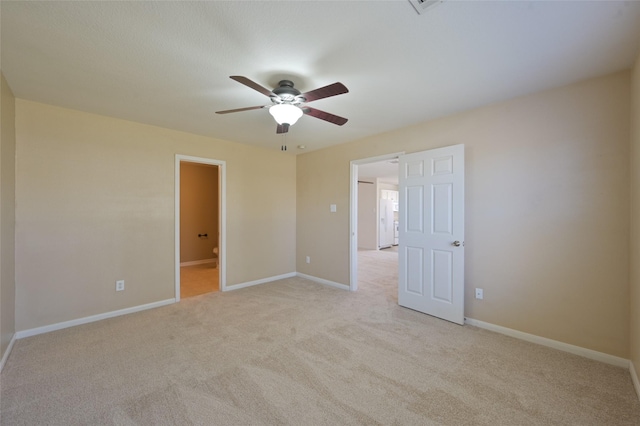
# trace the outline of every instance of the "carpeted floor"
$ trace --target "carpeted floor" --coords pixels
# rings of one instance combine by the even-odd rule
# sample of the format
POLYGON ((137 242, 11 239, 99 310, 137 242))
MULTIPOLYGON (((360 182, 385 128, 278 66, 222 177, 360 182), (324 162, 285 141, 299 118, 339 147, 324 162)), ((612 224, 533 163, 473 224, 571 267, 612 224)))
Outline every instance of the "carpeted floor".
POLYGON ((395 252, 361 252, 359 292, 352 293, 294 278, 225 293, 212 293, 183 300, 178 304, 18 340, 0 378, 2 425, 264 425, 348 425, 353 424, 426 425, 640 425, 640 404, 626 370, 468 326, 459 326, 397 306, 395 252))

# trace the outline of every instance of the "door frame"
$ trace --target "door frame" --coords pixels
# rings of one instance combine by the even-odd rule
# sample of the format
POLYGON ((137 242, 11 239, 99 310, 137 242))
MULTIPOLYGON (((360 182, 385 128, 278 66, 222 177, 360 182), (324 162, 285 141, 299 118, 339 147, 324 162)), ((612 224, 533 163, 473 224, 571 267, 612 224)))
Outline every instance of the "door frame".
POLYGON ((181 162, 186 162, 218 166, 219 176, 219 246, 218 260, 220 289, 222 291, 227 291, 226 284, 226 162, 221 160, 177 154, 175 156, 175 198, 174 202, 175 212, 175 296, 176 303, 180 301, 180 172, 181 174, 180 166, 181 162))
POLYGON ((350 276, 349 291, 357 291, 358 285, 358 278, 357 274, 358 262, 358 235, 357 231, 358 227, 358 213, 357 209, 358 199, 358 165, 373 163, 393 159, 405 154, 403 151, 374 157, 370 157, 351 161, 350 164, 350 237, 349 260, 350 276))

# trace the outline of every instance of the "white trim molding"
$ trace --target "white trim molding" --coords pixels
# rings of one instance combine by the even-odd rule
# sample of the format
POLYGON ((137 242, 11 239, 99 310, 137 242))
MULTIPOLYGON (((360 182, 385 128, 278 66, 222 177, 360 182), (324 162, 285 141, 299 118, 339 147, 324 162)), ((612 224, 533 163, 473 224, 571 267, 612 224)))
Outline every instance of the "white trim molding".
POLYGON ((174 298, 160 301, 109 312, 76 319, 49 325, 16 332, 15 337, 16 339, 20 339, 50 332, 106 319, 146 310, 155 308, 175 303, 176 301, 174 298))
POLYGON ((274 276, 252 281, 242 283, 234 285, 228 285, 221 291, 229 291, 236 290, 248 287, 267 283, 283 279, 294 277, 296 276, 296 272, 290 272, 282 275, 274 276))
POLYGON ((349 291, 350 287, 347 285, 320 278, 297 272, 299 273, 295 274, 299 277, 315 282, 321 284, 333 287, 340 289, 349 291))
POLYGON ((465 318, 465 324, 474 326, 502 334, 522 340, 570 353, 594 360, 606 363, 612 365, 629 369, 630 367, 630 361, 626 359, 589 349, 546 338, 523 332, 492 324, 470 318, 465 318))
POLYGON ((634 365, 633 361, 629 361, 629 369, 636 393, 639 399, 640 399, 640 381, 636 371, 634 365))
POLYGON ((14 344, 17 339, 16 337, 16 333, 14 333, 11 340, 0 361, 0 372, 2 371, 8 359, 13 348, 14 344))

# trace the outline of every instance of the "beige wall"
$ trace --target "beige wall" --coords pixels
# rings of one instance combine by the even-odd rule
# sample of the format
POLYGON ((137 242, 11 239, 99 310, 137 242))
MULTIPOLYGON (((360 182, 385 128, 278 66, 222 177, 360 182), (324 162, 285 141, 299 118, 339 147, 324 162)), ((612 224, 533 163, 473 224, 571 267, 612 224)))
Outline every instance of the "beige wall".
POLYGON ((466 265, 465 316, 625 358, 629 355, 629 194, 630 188, 629 143, 630 73, 623 72, 485 107, 354 142, 297 156, 297 271, 347 285, 349 277, 349 161, 403 151, 408 153, 462 143, 466 145, 466 265), (484 287, 484 301, 474 299, 473 287, 484 287), (329 203, 337 203, 337 213, 329 213, 329 203), (314 259, 310 265, 303 261, 307 254, 314 259))
POLYGON ((23 330, 167 299, 174 298, 174 171, 176 153, 226 161, 227 173, 227 284, 232 285, 295 271, 295 164, 295 158, 289 154, 194 135, 17 99, 16 104, 17 177, 16 192, 16 330, 23 330), (115 293, 115 279, 125 279, 126 291, 115 293))
POLYGON ((14 330, 13 279, 4 276, 12 271, 12 221, 11 179, 4 176, 12 168, 11 141, 18 140, 16 251, 16 330, 22 330, 174 297, 173 173, 175 153, 227 161, 228 285, 294 271, 298 271, 348 285, 349 161, 403 150, 411 152, 460 143, 466 144, 466 316, 618 356, 631 358, 640 371, 640 255, 631 241, 640 241, 637 220, 629 237, 629 208, 640 211, 640 118, 640 66, 636 65, 632 78, 625 72, 509 101, 343 145, 294 157, 276 152, 22 100, 16 100, 16 137, 12 129, 13 97, 2 78, 2 176, 1 219, 2 285, 0 295, 0 324, 3 352, 14 330), (473 287, 484 287, 486 299, 477 302, 472 295, 473 287), (114 280, 124 278, 128 289, 115 294, 114 280), (633 178, 628 164, 630 138, 633 146, 633 178), (629 115, 633 95, 633 133, 630 137, 629 115), (633 206, 629 205, 630 180, 633 185, 633 206), (330 213, 329 204, 338 204, 338 213, 330 213), (631 307, 627 301, 631 269, 631 307), (306 255, 313 257, 310 265, 303 262, 306 255), (631 264, 627 247, 632 246, 631 264))
POLYGON ((0 71, 1 88, 0 93, 0 120, 0 221, 0 358, 3 356, 15 332, 15 247, 15 152, 16 148, 15 127, 15 98, 4 77, 0 71))
POLYGON ((630 307, 631 313, 630 336, 630 357, 637 374, 640 374, 640 55, 634 67, 632 77, 632 102, 631 119, 632 129, 631 133, 632 169, 632 175, 631 179, 632 191, 631 197, 632 201, 631 225, 632 229, 631 236, 631 264, 630 307))
POLYGON ((194 163, 182 161, 181 165, 180 190, 180 226, 181 230, 180 237, 180 262, 188 262, 214 258, 213 249, 218 246, 218 166, 194 163), (197 237, 201 234, 207 234, 208 237, 197 237))

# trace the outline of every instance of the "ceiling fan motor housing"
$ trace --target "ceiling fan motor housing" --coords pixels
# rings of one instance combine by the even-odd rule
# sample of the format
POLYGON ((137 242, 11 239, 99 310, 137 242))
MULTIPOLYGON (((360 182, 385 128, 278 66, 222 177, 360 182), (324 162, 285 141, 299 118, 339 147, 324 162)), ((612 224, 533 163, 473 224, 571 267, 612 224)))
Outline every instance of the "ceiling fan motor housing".
POLYGON ((276 103, 300 103, 306 100, 300 96, 301 92, 294 87, 294 83, 289 80, 281 80, 278 85, 279 87, 272 91, 279 99, 274 99, 272 96, 272 100, 276 103))

